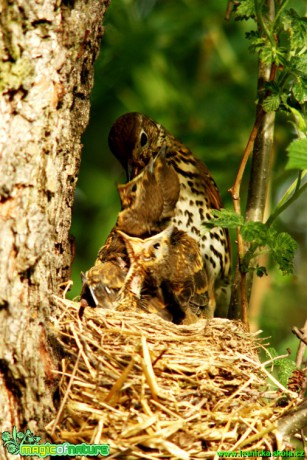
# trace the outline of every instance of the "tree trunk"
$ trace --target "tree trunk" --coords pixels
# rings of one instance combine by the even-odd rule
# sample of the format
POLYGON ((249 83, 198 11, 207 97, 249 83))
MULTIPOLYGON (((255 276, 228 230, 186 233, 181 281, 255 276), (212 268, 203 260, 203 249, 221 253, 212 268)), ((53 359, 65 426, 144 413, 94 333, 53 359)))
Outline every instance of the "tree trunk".
MULTIPOLYGON (((2 0, 0 7, 0 88, 2 93, 0 101, 0 331, 0 398, 1 416, 0 431, 11 431, 14 425, 21 429, 28 428, 38 435, 55 410, 53 394, 57 381, 56 369, 59 357, 55 355, 49 319, 55 313, 51 296, 59 292, 59 285, 69 279, 74 248, 69 233, 71 222, 71 210, 80 162, 82 144, 80 139, 89 119, 89 95, 93 85, 93 65, 98 53, 103 30, 101 22, 109 0, 13 0, 2 0)), ((5 459, 5 454, 0 446, 0 457, 5 459)))

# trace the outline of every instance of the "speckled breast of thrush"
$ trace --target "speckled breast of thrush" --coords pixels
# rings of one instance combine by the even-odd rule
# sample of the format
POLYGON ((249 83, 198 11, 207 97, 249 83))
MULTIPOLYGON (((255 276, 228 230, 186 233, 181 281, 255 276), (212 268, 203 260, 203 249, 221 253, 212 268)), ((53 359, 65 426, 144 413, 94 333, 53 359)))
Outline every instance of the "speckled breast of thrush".
POLYGON ((218 315, 226 316, 230 297, 231 250, 228 230, 217 227, 207 230, 202 224, 212 218, 212 211, 223 207, 221 197, 217 187, 206 165, 196 158, 190 150, 163 127, 146 116, 135 111, 121 116, 114 123, 109 134, 109 145, 112 152, 124 167, 129 181, 140 173, 152 159, 158 155, 162 147, 166 150, 165 157, 167 161, 174 169, 177 174, 180 185, 180 192, 172 222, 177 228, 186 232, 198 242, 201 254, 205 265, 208 278, 210 297, 209 303, 211 310, 215 310, 217 298, 218 310, 218 315))

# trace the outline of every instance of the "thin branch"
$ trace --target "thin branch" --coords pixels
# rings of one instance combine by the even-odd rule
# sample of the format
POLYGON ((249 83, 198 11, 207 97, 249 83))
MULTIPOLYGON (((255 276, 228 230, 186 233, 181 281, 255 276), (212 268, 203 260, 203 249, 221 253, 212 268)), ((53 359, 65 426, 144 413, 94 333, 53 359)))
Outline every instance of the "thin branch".
POLYGON ((296 365, 299 370, 302 366, 305 349, 307 345, 307 319, 302 329, 298 329, 297 327, 292 327, 292 332, 298 337, 300 341, 300 345, 299 345, 297 354, 296 359, 296 365))
MULTIPOLYGON (((265 114, 264 110, 260 107, 257 114, 256 119, 249 138, 237 173, 234 184, 229 190, 232 197, 234 210, 239 215, 241 215, 240 197, 240 190, 244 172, 256 138, 264 116, 265 114)), ((247 290, 246 275, 245 271, 241 270, 242 266, 241 265, 245 255, 245 247, 243 239, 240 232, 239 226, 237 229, 237 239, 239 263, 238 269, 241 274, 239 283, 240 289, 240 294, 242 313, 242 320, 247 326, 248 322, 248 318, 247 314, 248 302, 247 290)))
POLYGON ((306 183, 298 190, 296 190, 290 199, 280 206, 278 206, 270 216, 266 223, 267 226, 270 226, 277 217, 286 209, 305 191, 307 187, 307 183, 306 183))
POLYGON ((261 123, 266 112, 261 107, 258 112, 257 116, 245 149, 243 155, 237 174, 235 180, 234 184, 229 190, 232 196, 234 208, 235 212, 240 215, 241 214, 240 205, 240 189, 242 180, 247 163, 248 160, 253 148, 254 142, 258 133, 261 123))
POLYGON ((283 10, 284 10, 287 5, 289 0, 285 0, 283 4, 280 7, 278 11, 274 20, 274 25, 273 23, 274 27, 277 22, 283 10))
POLYGON ((283 437, 289 437, 299 431, 306 426, 307 414, 307 400, 300 405, 295 408, 292 412, 285 415, 278 420, 278 426, 277 433, 283 437))
MULTIPOLYGON (((290 196, 298 190, 300 186, 299 182, 299 178, 297 178, 290 186, 284 194, 277 206, 277 207, 281 206, 288 200, 290 196)), ((307 174, 307 170, 303 170, 305 171, 300 171, 300 175, 301 179, 307 174)))
POLYGON ((225 20, 229 21, 231 16, 233 5, 233 1, 231 0, 229 0, 227 4, 227 7, 225 15, 225 20))
MULTIPOLYGON (((262 32, 263 35, 264 33, 269 40, 272 46, 273 47, 277 46, 276 45, 275 41, 263 17, 262 11, 263 3, 264 5, 264 0, 255 0, 255 7, 258 25, 258 29, 262 32)), ((271 13, 272 8, 270 3, 272 2, 268 1, 269 5, 269 9, 271 13)), ((270 12, 269 15, 271 16, 270 12)), ((272 19, 271 17, 270 20, 272 19)))

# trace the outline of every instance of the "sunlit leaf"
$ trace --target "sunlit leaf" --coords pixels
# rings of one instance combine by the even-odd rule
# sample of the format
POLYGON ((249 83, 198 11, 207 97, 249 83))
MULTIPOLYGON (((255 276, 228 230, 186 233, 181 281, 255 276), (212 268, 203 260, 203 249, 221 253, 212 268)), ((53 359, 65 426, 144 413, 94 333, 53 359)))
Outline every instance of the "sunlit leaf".
POLYGON ((234 11, 237 19, 248 19, 251 17, 255 16, 256 12, 255 11, 255 4, 254 0, 242 0, 236 5, 235 6, 234 11))
POLYGON ((288 150, 288 162, 285 169, 298 169, 303 170, 307 169, 307 138, 302 139, 297 139, 292 142, 289 146, 287 150, 288 150))
POLYGON ((262 104, 263 108, 266 112, 276 111, 279 107, 281 102, 279 94, 275 94, 269 96, 264 100, 262 104))
POLYGON ((241 229, 241 233, 244 240, 250 243, 255 243, 260 246, 264 246, 265 245, 267 241, 268 227, 264 224, 260 222, 254 222, 250 221, 245 223, 243 227, 241 229))
POLYGON ((243 216, 238 215, 234 211, 226 209, 223 209, 219 210, 214 210, 213 213, 213 219, 212 219, 208 222, 204 222, 204 225, 209 228, 211 228, 217 226, 228 228, 236 228, 242 225, 243 225, 244 220, 243 216))
POLYGON ((269 237, 267 243, 270 248, 272 252, 272 256, 278 265, 283 274, 289 274, 293 273, 293 266, 294 256, 298 246, 297 242, 287 233, 285 232, 277 234, 277 232, 270 228, 269 237))
POLYGON ((293 94, 296 99, 300 104, 304 104, 307 100, 307 88, 305 83, 301 80, 299 80, 293 87, 293 94))

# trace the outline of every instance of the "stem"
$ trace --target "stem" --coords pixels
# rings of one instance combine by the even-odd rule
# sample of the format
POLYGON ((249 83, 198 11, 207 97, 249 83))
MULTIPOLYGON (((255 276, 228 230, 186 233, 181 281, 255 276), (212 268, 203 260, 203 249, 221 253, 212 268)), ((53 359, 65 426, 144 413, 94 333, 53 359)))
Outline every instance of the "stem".
POLYGON ((298 192, 300 188, 301 182, 303 176, 303 172, 301 169, 298 174, 297 182, 296 186, 295 191, 294 193, 298 192))
POLYGON ((237 174, 235 180, 234 184, 229 190, 232 196, 234 208, 235 212, 240 215, 241 214, 240 205, 240 188, 242 180, 248 159, 252 151, 253 145, 258 133, 259 128, 265 114, 265 113, 261 106, 258 111, 254 125, 245 149, 243 155, 237 174))
POLYGON ((267 226, 271 226, 274 220, 286 209, 305 191, 307 187, 307 183, 305 183, 300 189, 295 191, 291 198, 281 205, 277 207, 273 213, 270 216, 266 223, 267 226))
POLYGON ((246 213, 246 220, 251 221, 262 222, 263 220, 264 212, 269 184, 270 174, 271 176, 272 151, 274 131, 275 112, 265 113, 259 128, 257 137, 255 140, 253 152, 248 194, 246 213))
MULTIPOLYGON (((299 188, 299 181, 300 180, 296 179, 287 190, 283 196, 278 204, 276 209, 283 205, 289 198, 292 194, 294 190, 294 194, 299 188)), ((307 174, 307 170, 303 170, 305 171, 300 171, 300 175, 301 179, 307 174)), ((276 211, 275 209, 274 214, 276 211)))
POLYGON ((302 366, 302 365, 304 358, 304 352, 306 348, 307 344, 307 319, 302 329, 300 330, 299 330, 295 327, 292 328, 292 331, 300 340, 299 348, 298 349, 296 359, 296 365, 299 370, 302 366))
MULTIPOLYGON (((276 74, 276 64, 268 65, 259 61, 258 88, 259 101, 257 106, 256 119, 239 167, 237 175, 234 184, 230 190, 232 196, 234 209, 237 214, 241 215, 240 198, 240 187, 248 159, 253 148, 253 158, 251 176, 250 180, 246 216, 246 220, 257 221, 262 221, 267 193, 271 167, 271 157, 273 140, 275 112, 265 113, 261 105, 264 97, 266 96, 264 89, 266 82, 275 80, 276 74)), ((238 298, 240 298, 241 310, 241 316, 244 323, 248 326, 248 317, 247 313, 251 283, 247 277, 246 269, 243 265, 246 249, 243 239, 240 232, 240 227, 237 231, 238 259, 236 272, 229 313, 229 317, 233 319, 239 317, 239 311, 238 298)), ((277 46, 267 27, 262 15, 263 0, 256 0, 255 4, 259 30, 266 33, 272 44, 272 45, 277 46)), ((269 20, 273 22, 275 14, 274 0, 267 0, 269 11, 269 20)))
POLYGON ((274 21, 273 27, 275 27, 276 24, 278 20, 281 13, 287 5, 289 0, 285 0, 283 4, 280 7, 276 14, 274 21))
MULTIPOLYGON (((266 201, 270 175, 271 171, 272 150, 274 134, 275 112, 264 113, 254 144, 252 164, 247 202, 246 220, 251 221, 263 221, 264 210, 266 201)), ((258 91, 259 99, 258 106, 262 108, 262 102, 269 95, 265 91, 265 84, 269 81, 274 81, 276 77, 276 65, 263 63, 260 59, 259 63, 258 82, 258 91)), ((269 19, 273 24, 275 14, 275 5, 274 0, 267 0, 269 19)), ((262 18, 261 12, 258 12, 259 16, 262 18)), ((257 0, 255 4, 259 7, 257 0)))
MULTIPOLYGON (((255 7, 259 31, 264 33, 266 35, 270 42, 273 48, 275 48, 276 44, 276 43, 270 31, 267 26, 266 22, 264 20, 262 13, 262 9, 264 2, 264 0, 255 0, 255 7)), ((269 1, 268 0, 269 11, 270 9, 269 16, 270 16, 271 16, 272 6, 271 2, 269 1)), ((270 21, 272 22, 272 18, 270 17, 270 21)))
POLYGON ((291 73, 290 71, 286 71, 282 73, 278 81, 278 85, 281 91, 284 89, 285 84, 287 81, 287 80, 291 73))
POLYGON ((231 0, 228 1, 226 12, 225 15, 225 20, 229 21, 231 16, 233 6, 234 2, 231 0))
MULTIPOLYGON (((238 319, 239 315, 238 308, 238 303, 240 298, 242 314, 241 312, 241 318, 244 324, 248 325, 247 311, 248 305, 248 301, 246 279, 246 274, 245 270, 242 270, 242 264, 245 254, 245 247, 243 239, 240 232, 240 228, 238 226, 237 231, 238 260, 231 301, 229 312, 229 319, 238 319)), ((265 113, 261 106, 259 108, 255 122, 244 152, 235 180, 234 185, 229 190, 232 196, 234 210, 239 215, 241 215, 240 199, 240 189, 242 180, 248 159, 252 151, 252 149, 265 113)))

